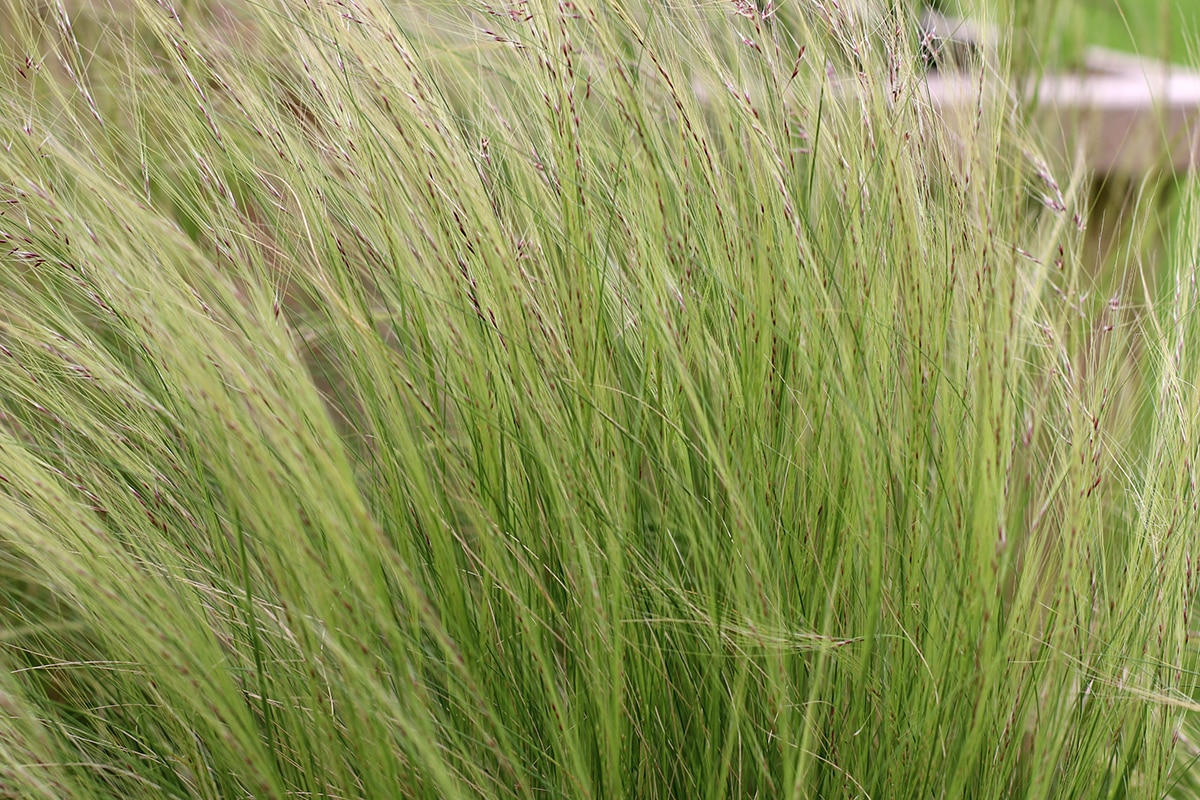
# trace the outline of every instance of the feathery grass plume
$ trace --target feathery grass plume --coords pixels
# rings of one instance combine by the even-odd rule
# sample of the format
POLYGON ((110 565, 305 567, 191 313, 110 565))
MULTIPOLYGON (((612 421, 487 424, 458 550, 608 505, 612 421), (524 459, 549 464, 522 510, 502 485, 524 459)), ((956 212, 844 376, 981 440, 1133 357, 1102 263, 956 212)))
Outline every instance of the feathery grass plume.
MULTIPOLYGON (((930 114, 912 15, 903 4, 551 2, 413 4, 364 0, 0 2, 0 661, 0 797, 593 797, 1196 797, 1195 662, 1188 640, 1195 571, 1197 395, 1194 253, 1182 244, 1145 307, 1100 293, 1082 255, 1080 176, 1053 175, 1000 86, 1015 50, 987 64, 965 115, 950 126, 930 114)), ((1191 199, 1180 230, 1198 227, 1191 199)))

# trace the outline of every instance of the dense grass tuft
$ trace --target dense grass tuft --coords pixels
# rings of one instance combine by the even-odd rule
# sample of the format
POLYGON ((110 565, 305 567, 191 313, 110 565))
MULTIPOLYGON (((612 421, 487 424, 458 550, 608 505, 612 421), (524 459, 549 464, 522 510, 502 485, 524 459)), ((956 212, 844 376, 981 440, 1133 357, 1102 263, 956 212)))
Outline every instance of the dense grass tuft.
MULTIPOLYGON (((803 0, 762 9, 750 3, 525 2, 487 7, 352 0, 0 2, 0 796, 28 798, 460 798, 1197 797, 1196 660, 1188 636, 1199 568, 1200 344, 1194 243, 1200 208, 1185 195, 1177 251, 1143 287, 1135 271, 1097 272, 1085 257, 1083 176, 1044 161, 1003 93, 985 92, 946 125, 929 114, 910 10, 803 0)), ((1029 37, 989 65, 981 87, 1001 80, 1029 37)))

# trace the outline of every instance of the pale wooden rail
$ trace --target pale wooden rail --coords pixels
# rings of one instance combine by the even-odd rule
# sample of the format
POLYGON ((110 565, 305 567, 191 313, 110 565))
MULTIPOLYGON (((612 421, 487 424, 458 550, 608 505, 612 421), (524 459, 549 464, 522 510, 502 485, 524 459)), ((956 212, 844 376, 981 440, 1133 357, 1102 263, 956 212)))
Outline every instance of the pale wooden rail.
MULTIPOLYGON (((1069 160, 1081 155, 1086 167, 1098 174, 1140 177, 1162 170, 1180 173, 1191 171, 1200 163, 1200 72, 1107 50, 1095 49, 1086 52, 1083 69, 1075 73, 1046 75, 1029 93, 1036 102, 1035 123, 1047 144, 1069 160)), ((945 117, 953 117, 975 104, 981 85, 977 76, 951 71, 934 71, 928 75, 928 94, 933 107, 945 117)))

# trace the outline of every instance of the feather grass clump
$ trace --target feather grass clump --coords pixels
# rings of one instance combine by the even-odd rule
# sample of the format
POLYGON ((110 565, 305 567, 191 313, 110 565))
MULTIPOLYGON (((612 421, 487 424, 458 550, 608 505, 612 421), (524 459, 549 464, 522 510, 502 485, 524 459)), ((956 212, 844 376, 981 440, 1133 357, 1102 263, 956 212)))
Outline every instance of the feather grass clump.
MULTIPOLYGON (((981 97, 953 134, 926 110, 918 38, 901 6, 864 16, 850 3, 521 2, 488 6, 347 0, 0 2, 0 797, 349 798, 1196 797, 1195 671, 1189 615, 1195 592, 1200 385, 1194 251, 1180 247, 1156 295, 1137 305, 1105 290, 1080 258, 1078 180, 1059 186, 1001 93, 981 97)), ((1200 231, 1193 202, 1180 229, 1200 231)))

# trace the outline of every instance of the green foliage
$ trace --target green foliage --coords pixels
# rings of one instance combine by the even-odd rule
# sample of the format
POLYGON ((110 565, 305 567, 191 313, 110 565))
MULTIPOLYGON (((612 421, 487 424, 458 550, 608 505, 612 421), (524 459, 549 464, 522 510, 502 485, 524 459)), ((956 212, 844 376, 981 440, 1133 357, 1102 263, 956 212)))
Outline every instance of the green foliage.
MULTIPOLYGON (((533 0, 499 7, 354 1, 0 3, 0 797, 340 798, 1196 797, 1195 662, 1189 634, 1196 568, 1200 368, 1194 244, 1186 235, 1145 303, 1087 266, 1081 176, 1056 175, 996 92, 944 124, 928 113, 910 12, 840 2, 677 4, 533 0)), ((1180 231, 1200 230, 1200 208, 1187 196, 1180 231)))
POLYGON ((1137 53, 1143 56, 1181 64, 1194 65, 1200 54, 1196 48, 1196 36, 1200 28, 1200 3, 1195 0, 1148 0, 1144 3, 1127 0, 1075 0, 1062 3, 1060 30, 1077 45, 1090 44, 1137 53))

